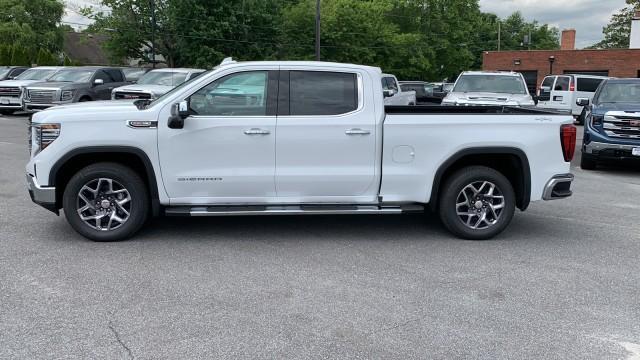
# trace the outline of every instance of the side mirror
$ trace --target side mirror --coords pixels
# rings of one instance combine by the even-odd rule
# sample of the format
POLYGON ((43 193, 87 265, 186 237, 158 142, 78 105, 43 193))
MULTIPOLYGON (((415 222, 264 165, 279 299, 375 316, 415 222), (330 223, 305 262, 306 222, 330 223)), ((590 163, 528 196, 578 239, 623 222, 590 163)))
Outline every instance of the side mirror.
POLYGON ((590 102, 591 101, 587 98, 579 98, 576 100, 576 104, 579 106, 584 107, 589 106, 590 102))
POLYGON ((102 79, 95 79, 94 81, 94 85, 102 85, 104 84, 104 80, 102 79))
POLYGON ((384 98, 386 98, 394 96, 395 94, 394 90, 390 90, 390 89, 388 90, 383 90, 383 94, 384 98))
POLYGON ((168 121, 168 127, 172 129, 180 129, 184 128, 184 121, 189 115, 189 106, 187 100, 184 100, 179 103, 173 104, 171 108, 171 115, 168 121))

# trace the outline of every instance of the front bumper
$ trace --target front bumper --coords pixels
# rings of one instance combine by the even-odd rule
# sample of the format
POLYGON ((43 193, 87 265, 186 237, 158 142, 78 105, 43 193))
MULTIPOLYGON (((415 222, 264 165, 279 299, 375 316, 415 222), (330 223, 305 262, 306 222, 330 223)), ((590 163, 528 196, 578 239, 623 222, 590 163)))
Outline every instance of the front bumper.
POLYGON ((31 198, 33 202, 45 208, 46 209, 58 214, 58 210, 56 200, 56 187, 50 187, 40 186, 32 175, 28 174, 26 176, 28 190, 31 198))
POLYGON ((33 103, 25 101, 23 105, 23 109, 24 111, 32 113, 44 110, 48 108, 56 106, 70 104, 74 101, 70 100, 68 101, 57 101, 50 103, 33 103))
POLYGON ((5 97, 0 97, 0 109, 5 110, 21 110, 22 108, 22 101, 20 98, 16 98, 12 97, 11 98, 5 97))
POLYGON ((638 145, 618 144, 614 144, 591 141, 591 142, 583 146, 583 153, 589 156, 601 159, 620 160, 631 160, 640 161, 640 157, 632 155, 633 148, 640 148, 640 142, 638 145))
POLYGON ((563 199, 572 196, 571 185, 574 179, 574 174, 560 174, 556 175, 549 180, 545 186, 543 194, 543 200, 554 200, 563 199))

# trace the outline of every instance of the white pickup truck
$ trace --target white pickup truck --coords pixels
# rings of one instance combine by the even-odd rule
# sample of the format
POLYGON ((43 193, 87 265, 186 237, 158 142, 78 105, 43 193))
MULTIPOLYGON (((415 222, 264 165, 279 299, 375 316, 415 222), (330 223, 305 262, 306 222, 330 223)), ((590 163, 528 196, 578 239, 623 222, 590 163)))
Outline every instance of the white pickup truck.
POLYGON ((576 132, 571 117, 542 110, 501 107, 384 107, 380 68, 355 65, 313 62, 227 62, 217 68, 179 86, 155 100, 93 102, 60 106, 33 115, 31 158, 26 168, 28 188, 33 201, 56 213, 62 208, 70 225, 87 238, 98 241, 121 240, 132 236, 150 216, 208 216, 329 214, 394 214, 435 210, 451 233, 466 239, 489 239, 507 228, 516 209, 525 210, 531 201, 559 199, 571 196, 570 161, 574 153, 576 132))

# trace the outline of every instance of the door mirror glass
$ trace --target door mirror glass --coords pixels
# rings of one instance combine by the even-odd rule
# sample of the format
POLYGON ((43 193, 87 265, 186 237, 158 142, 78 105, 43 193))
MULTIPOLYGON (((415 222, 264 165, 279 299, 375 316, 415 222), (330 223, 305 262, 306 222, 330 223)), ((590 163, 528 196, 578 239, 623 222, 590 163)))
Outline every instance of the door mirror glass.
POLYGON ((102 85, 104 84, 104 80, 102 79, 95 79, 94 81, 94 85, 102 85))
POLYGON ((577 105, 580 106, 584 107, 589 105, 590 104, 590 100, 587 98, 578 98, 576 102, 577 105))
POLYGON ((547 86, 542 86, 541 88, 541 92, 549 92, 551 91, 551 87, 547 86))
POLYGON ((393 97, 395 94, 395 92, 393 90, 389 89, 387 90, 383 90, 383 93, 385 98, 389 97, 393 97))

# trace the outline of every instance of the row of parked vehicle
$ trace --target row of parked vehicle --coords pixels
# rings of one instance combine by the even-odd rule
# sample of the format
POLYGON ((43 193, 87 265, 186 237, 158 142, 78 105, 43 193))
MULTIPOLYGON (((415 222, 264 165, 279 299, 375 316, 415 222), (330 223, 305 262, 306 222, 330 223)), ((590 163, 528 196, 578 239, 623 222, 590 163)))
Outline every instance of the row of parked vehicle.
MULTIPOLYGON (((522 74, 514 72, 494 72, 472 71, 462 73, 452 88, 441 100, 441 105, 456 106, 479 106, 502 105, 522 107, 531 107, 571 114, 579 124, 585 124, 582 150, 581 167, 586 170, 594 170, 599 163, 621 160, 634 160, 640 162, 640 79, 617 79, 599 76, 575 74, 546 76, 536 94, 531 95, 522 74)), ((415 82, 400 83, 403 90, 414 90, 418 96, 418 102, 433 103, 439 101, 431 96, 423 96, 430 91, 427 83, 415 82)))
POLYGON ((35 112, 54 106, 72 103, 98 100, 121 99, 153 99, 162 95, 178 85, 203 73, 203 69, 170 68, 160 69, 105 67, 90 66, 76 67, 53 67, 44 66, 31 68, 9 67, 0 70, 0 113, 7 114, 22 110, 29 112, 35 112))

